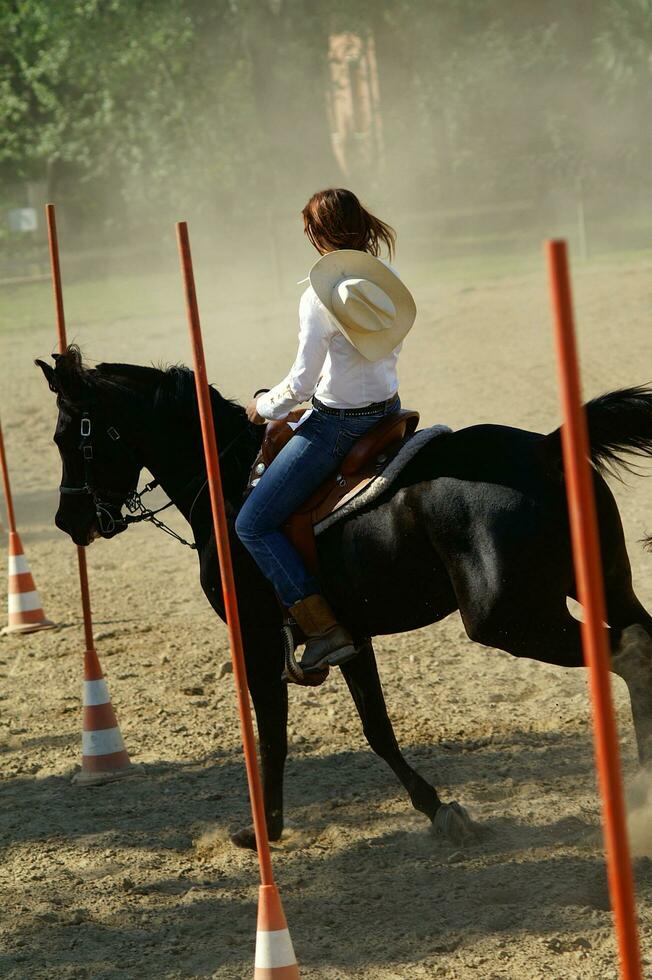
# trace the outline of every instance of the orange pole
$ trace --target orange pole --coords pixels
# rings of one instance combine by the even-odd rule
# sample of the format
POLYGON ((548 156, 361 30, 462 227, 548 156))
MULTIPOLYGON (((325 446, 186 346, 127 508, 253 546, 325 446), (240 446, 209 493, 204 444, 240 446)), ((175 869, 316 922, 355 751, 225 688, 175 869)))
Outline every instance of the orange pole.
POLYGON ((251 805, 262 886, 274 885, 265 813, 263 792, 256 752, 256 747, 247 687, 246 672, 227 522, 226 518, 216 438, 195 287, 191 253, 186 222, 178 222, 176 227, 185 291, 186 308, 194 360, 195 378, 213 521, 219 559, 226 615, 251 805))
POLYGON ((13 533, 17 532, 9 475, 4 443, 1 425, 0 426, 0 467, 2 475, 2 479, 9 527, 9 531, 13 533))
POLYGON ((594 744, 602 798, 604 835, 607 855, 609 885, 620 956, 621 976, 626 980, 642 980, 633 879, 629 850, 622 787, 617 734, 610 688, 610 653, 605 625, 607 621, 592 473, 589 463, 589 444, 585 412, 583 408, 566 245, 565 241, 547 241, 546 251, 554 318, 556 351, 563 416, 562 439, 568 503, 578 596, 584 610, 582 637, 585 661, 589 669, 594 731, 594 744))
MULTIPOLYGON (((67 348, 66 327, 63 300, 55 209, 54 204, 46 204, 46 219, 47 225, 53 290, 56 318, 59 353, 63 354, 67 348)), ((86 557, 84 546, 77 546, 77 554, 83 617, 86 650, 90 652, 94 651, 94 642, 86 557)))
POLYGON ((53 291, 55 307, 58 338, 59 353, 64 353, 67 347, 66 329, 61 280, 58 239, 56 223, 55 205, 50 203, 45 206, 50 257, 53 291))

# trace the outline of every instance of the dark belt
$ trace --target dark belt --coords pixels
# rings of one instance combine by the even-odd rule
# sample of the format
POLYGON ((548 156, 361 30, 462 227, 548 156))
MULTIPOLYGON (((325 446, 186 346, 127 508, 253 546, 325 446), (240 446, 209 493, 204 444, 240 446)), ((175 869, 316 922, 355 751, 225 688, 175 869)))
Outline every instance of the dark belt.
POLYGON ((343 417, 368 416, 380 413, 386 410, 398 402, 399 398, 398 393, 387 400, 370 404, 359 408, 345 409, 337 409, 325 405, 313 395, 312 402, 313 407, 319 411, 331 415, 343 417))

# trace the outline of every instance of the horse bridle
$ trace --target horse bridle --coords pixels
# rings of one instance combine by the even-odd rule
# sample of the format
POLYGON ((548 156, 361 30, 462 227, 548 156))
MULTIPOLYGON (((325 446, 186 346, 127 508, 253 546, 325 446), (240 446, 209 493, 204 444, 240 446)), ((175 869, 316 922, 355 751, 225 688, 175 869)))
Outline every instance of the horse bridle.
MULTIPOLYGON (((79 446, 82 456, 84 471, 84 484, 74 487, 62 484, 59 488, 60 493, 66 495, 87 495, 91 497, 97 518, 99 530, 103 534, 111 534, 120 528, 125 528, 131 524, 148 521, 165 531, 181 543, 194 549, 196 545, 184 539, 155 516, 172 505, 171 501, 154 511, 146 507, 142 500, 142 496, 159 486, 159 481, 155 480, 148 483, 140 492, 136 489, 127 492, 103 490, 96 486, 94 474, 94 449, 91 441, 92 431, 92 422, 89 410, 84 410, 81 416, 80 429, 81 441, 79 446), (111 505, 120 511, 120 519, 114 518, 110 510, 111 505), (126 506, 130 513, 126 516, 121 513, 122 506, 126 506), (116 496, 116 502, 111 502, 110 496, 116 496)), ((115 426, 111 425, 107 427, 107 434, 112 441, 119 442, 129 454, 131 452, 122 439, 120 433, 115 426)))
MULTIPOLYGON (((158 480, 150 481, 140 492, 136 489, 126 492, 102 490, 95 485, 93 465, 95 459, 93 446, 91 441, 92 425, 90 409, 82 410, 80 426, 81 441, 79 446, 82 456, 84 471, 84 483, 76 488, 60 484, 59 493, 66 495, 87 495, 91 497, 94 506, 100 532, 104 534, 111 534, 118 528, 125 528, 132 524, 147 521, 162 530, 187 547, 196 550, 196 544, 186 540, 158 519, 156 515, 174 505, 172 500, 156 510, 148 509, 141 499, 160 485, 158 480), (108 510, 110 506, 117 507, 120 512, 120 517, 117 521, 108 510), (116 506, 102 497, 112 496, 119 498, 116 506), (122 506, 126 506, 130 514, 124 516, 121 512, 122 506)), ((196 481, 203 478, 190 507, 188 520, 190 522, 194 508, 201 494, 208 484, 208 479, 201 474, 189 480, 186 490, 196 481)), ((133 453, 121 437, 120 433, 115 426, 109 425, 106 430, 108 436, 113 441, 120 444, 133 459, 133 453)), ((220 460, 231 450, 247 431, 245 427, 217 454, 220 460)), ((141 464, 134 459, 140 469, 141 464)))

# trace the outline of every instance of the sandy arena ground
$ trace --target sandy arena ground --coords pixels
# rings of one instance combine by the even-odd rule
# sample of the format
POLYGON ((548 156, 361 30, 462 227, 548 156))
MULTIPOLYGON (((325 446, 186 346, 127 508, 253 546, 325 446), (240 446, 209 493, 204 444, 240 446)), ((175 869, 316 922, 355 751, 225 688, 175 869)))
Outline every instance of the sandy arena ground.
MULTIPOLYGON (((221 672, 228 657, 226 632, 201 594, 194 555, 147 526, 88 549, 97 644, 127 746, 142 775, 90 791, 71 787, 70 778, 80 760, 80 699, 82 639, 74 547, 53 525, 60 462, 52 442, 55 402, 30 360, 53 349, 53 322, 46 320, 26 335, 11 327, 4 336, 1 407, 21 532, 47 613, 61 624, 60 631, 0 640, 0 747, 1 759, 0 976, 13 980, 56 978, 244 978, 252 976, 257 886, 256 856, 234 849, 227 836, 249 820, 231 674, 221 672)), ((617 977, 615 947, 604 877, 585 674, 543 666, 470 644, 457 614, 438 626, 376 642, 390 713, 406 755, 447 799, 458 798, 493 834, 463 853, 433 838, 386 767, 366 747, 351 701, 336 670, 319 691, 292 689, 285 839, 274 847, 275 867, 302 972, 307 980, 425 978, 542 978, 594 980, 617 977)), ((403 404, 420 408, 423 423, 495 421, 548 432, 559 420, 546 286, 542 274, 470 285, 431 285, 417 290, 421 318, 402 354, 403 404)), ((652 379, 652 268, 648 265, 589 268, 575 277, 586 395, 652 379)), ((294 353, 295 315, 291 299, 268 308, 255 296, 249 310, 224 309, 212 302, 203 308, 210 376, 225 393, 244 400, 254 388, 280 380, 294 353)), ((169 362, 190 360, 185 321, 175 309, 167 316, 85 326, 77 311, 68 326, 90 359, 169 362)), ((640 598, 652 608, 652 557, 638 543, 652 528, 649 479, 633 479, 616 487, 640 598)), ((636 860, 642 946, 648 975, 652 976, 652 864, 644 855, 636 860)), ((636 770, 631 718, 621 681, 614 684, 627 780, 631 786, 636 770)))

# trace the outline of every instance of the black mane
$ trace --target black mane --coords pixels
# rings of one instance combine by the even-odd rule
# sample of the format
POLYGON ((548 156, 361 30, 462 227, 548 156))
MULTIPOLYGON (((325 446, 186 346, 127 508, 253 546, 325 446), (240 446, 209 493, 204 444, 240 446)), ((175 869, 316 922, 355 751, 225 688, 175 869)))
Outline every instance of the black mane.
MULTIPOLYGON (((121 415, 144 418, 150 416, 161 424, 177 430, 180 421, 188 439, 194 433, 200 446, 199 416, 194 372, 185 365, 175 365, 165 368, 104 361, 93 368, 85 366, 79 346, 70 345, 64 354, 55 355, 55 376, 49 385, 58 395, 58 401, 73 407, 81 405, 87 396, 100 395, 119 401, 121 415)), ((244 408, 235 401, 225 397, 212 385, 210 389, 214 421, 220 452, 229 448, 230 466, 224 474, 229 491, 235 487, 240 495, 244 488, 251 464, 260 446, 264 429, 248 422, 244 408)))
MULTIPOLYGON (((154 406, 164 410, 170 407, 192 420, 198 419, 198 409, 194 371, 185 365, 173 365, 164 369, 150 368, 138 369, 156 371, 159 376, 158 383, 154 396, 154 406)), ((210 390, 214 419, 228 419, 232 423, 243 424, 246 419, 245 410, 239 403, 223 396, 212 384, 210 390)), ((129 365, 110 365, 110 367, 125 368, 133 367, 129 365)), ((105 367, 109 365, 98 365, 98 370, 105 367)))
MULTIPOLYGON (((70 386, 70 381, 76 381, 79 386, 100 391, 119 392, 125 397, 138 403, 151 402, 156 410, 172 409, 191 420, 197 419, 198 413, 194 373, 189 367, 181 364, 166 367, 146 366, 117 362, 101 362, 94 369, 85 366, 80 348, 72 343, 63 355, 55 355, 57 375, 70 386)), ((211 399, 215 419, 228 417, 242 424, 246 417, 244 408, 236 401, 226 398, 211 385, 211 399)), ((67 401, 66 397, 56 385, 51 383, 50 387, 67 401)))

